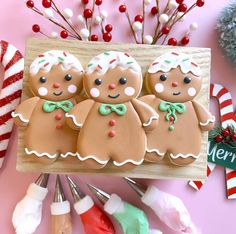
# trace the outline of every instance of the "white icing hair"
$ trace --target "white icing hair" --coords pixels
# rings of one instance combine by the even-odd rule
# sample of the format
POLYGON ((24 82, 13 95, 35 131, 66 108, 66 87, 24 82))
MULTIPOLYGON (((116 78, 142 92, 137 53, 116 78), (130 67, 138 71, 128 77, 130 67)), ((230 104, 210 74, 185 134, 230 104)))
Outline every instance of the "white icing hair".
POLYGON ((67 52, 58 50, 51 50, 39 55, 32 63, 30 67, 30 74, 32 75, 36 75, 40 70, 44 70, 45 72, 49 72, 55 64, 56 65, 61 64, 64 69, 66 70, 73 69, 83 72, 83 68, 79 60, 73 55, 67 52))
POLYGON ((94 73, 92 72, 96 71, 101 74, 105 74, 109 69, 112 69, 119 66, 126 70, 126 69, 130 69, 134 71, 134 72, 141 73, 141 68, 140 66, 134 58, 127 53, 116 51, 108 51, 103 53, 102 53, 91 59, 86 68, 86 73, 89 74, 94 73))
POLYGON ((169 72, 171 69, 176 68, 179 66, 180 66, 181 71, 186 74, 186 73, 191 72, 195 75, 197 76, 201 76, 202 72, 198 64, 192 59, 190 55, 178 52, 167 52, 159 57, 158 56, 150 66, 148 70, 148 73, 155 73, 160 71, 165 72, 169 72))

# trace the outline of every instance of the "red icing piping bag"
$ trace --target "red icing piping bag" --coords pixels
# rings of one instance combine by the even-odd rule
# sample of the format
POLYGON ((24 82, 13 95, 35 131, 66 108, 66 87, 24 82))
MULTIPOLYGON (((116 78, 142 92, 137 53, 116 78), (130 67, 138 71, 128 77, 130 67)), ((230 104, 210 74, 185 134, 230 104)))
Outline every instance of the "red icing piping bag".
POLYGON ((68 175, 67 177, 68 183, 70 187, 75 202, 74 204, 74 208, 80 217, 83 224, 85 233, 88 234, 115 234, 115 230, 113 225, 111 221, 105 213, 104 211, 103 211, 95 204, 90 196, 84 194, 75 183, 68 175))
POLYGON ((184 233, 189 234, 196 234, 200 233, 192 222, 191 218, 185 206, 182 201, 177 197, 162 191, 157 188, 153 186, 145 186, 127 177, 123 179, 125 179, 128 183, 141 198, 142 202, 151 208, 160 219, 164 223, 174 230, 184 234, 184 233))

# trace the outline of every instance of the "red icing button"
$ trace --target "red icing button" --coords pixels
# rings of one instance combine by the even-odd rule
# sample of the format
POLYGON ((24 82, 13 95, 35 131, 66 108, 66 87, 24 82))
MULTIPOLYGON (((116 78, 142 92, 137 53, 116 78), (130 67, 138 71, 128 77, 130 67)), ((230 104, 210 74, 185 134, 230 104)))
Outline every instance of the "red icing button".
POLYGON ((170 121, 174 121, 174 117, 172 116, 170 116, 169 119, 170 121))
POLYGON ((60 114, 56 114, 55 119, 57 120, 61 120, 62 119, 62 115, 60 114))
POLYGON ((116 134, 117 133, 113 130, 112 130, 108 132, 108 136, 110 137, 114 137, 116 134))
POLYGON ((110 126, 115 126, 116 124, 116 120, 110 120, 109 123, 110 126))
POLYGON ((63 127, 63 125, 62 124, 58 124, 57 126, 56 124, 56 129, 62 129, 63 127))

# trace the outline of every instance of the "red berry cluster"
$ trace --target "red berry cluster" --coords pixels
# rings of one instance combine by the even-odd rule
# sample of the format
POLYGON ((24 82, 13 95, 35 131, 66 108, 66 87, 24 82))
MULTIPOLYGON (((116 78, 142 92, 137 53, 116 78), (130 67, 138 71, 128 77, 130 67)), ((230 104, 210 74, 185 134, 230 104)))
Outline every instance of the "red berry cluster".
POLYGON ((231 141, 234 142, 236 141, 236 133, 233 131, 232 131, 228 128, 224 129, 223 128, 222 132, 215 137, 214 140, 218 143, 222 142, 227 143, 231 141))

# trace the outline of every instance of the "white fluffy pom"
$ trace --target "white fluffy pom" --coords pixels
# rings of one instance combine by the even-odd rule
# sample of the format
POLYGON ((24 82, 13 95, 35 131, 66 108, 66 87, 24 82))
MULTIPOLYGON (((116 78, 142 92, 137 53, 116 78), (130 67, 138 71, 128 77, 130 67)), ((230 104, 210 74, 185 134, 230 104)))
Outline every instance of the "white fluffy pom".
POLYGON ((145 0, 144 3, 145 5, 149 5, 152 1, 153 0, 145 0))
POLYGON ((135 21, 132 25, 133 30, 136 32, 142 30, 142 23, 138 22, 140 21, 135 21))
POLYGON ((196 22, 192 22, 194 23, 191 23, 189 28, 190 28, 191 31, 194 31, 198 29, 198 24, 196 22))
POLYGON ((174 0, 171 0, 169 3, 168 8, 170 9, 174 9, 178 7, 178 3, 174 0))
POLYGON ((49 8, 48 8, 44 10, 44 16, 48 19, 52 19, 54 16, 53 11, 49 8))
POLYGON ((52 32, 50 36, 50 37, 54 39, 58 38, 58 33, 56 32, 52 32))
POLYGON ((84 17, 82 15, 78 15, 77 17, 77 21, 80 23, 84 23, 85 21, 84 17))
POLYGON ((177 15, 178 20, 181 16, 182 18, 181 17, 180 22, 183 22, 185 20, 185 16, 182 17, 182 15, 185 13, 181 12, 178 12, 177 15))
POLYGON ((107 11, 103 10, 101 12, 101 17, 102 19, 106 19, 108 16, 108 15, 107 11))
POLYGON ((159 22, 163 24, 164 24, 169 20, 169 16, 166 14, 161 14, 159 18, 159 22))
POLYGON ((84 28, 80 30, 80 34, 82 38, 86 40, 87 38, 88 40, 89 34, 89 30, 85 28, 84 28))
POLYGON ((102 21, 102 18, 100 16, 96 16, 95 19, 95 24, 99 25, 102 21))
POLYGON ((146 35, 144 38, 144 43, 147 44, 152 44, 153 40, 153 37, 150 35, 146 35))
POLYGON ((63 10, 63 14, 65 18, 70 19, 73 17, 73 11, 71 9, 67 8, 63 10))

